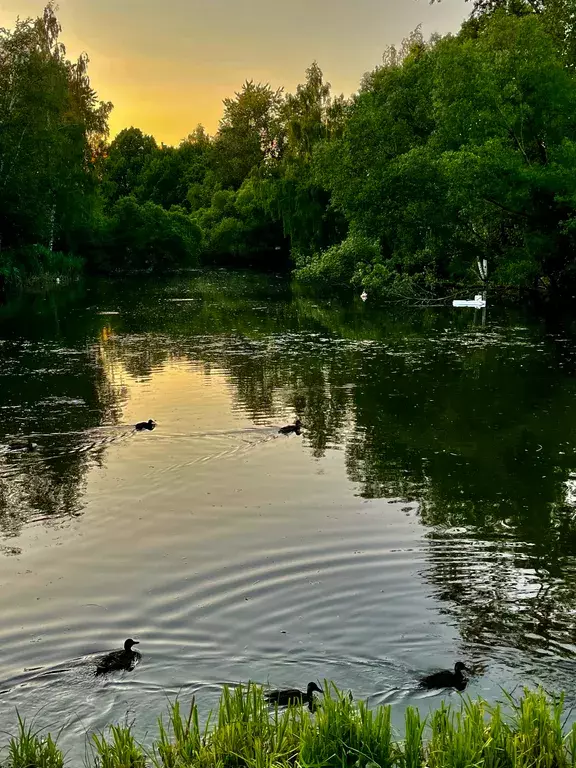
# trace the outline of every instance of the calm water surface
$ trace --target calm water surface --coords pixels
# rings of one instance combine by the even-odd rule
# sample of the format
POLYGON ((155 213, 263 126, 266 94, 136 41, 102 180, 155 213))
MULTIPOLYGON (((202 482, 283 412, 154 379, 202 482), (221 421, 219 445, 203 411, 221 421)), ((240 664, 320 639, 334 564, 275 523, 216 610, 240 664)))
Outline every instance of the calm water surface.
POLYGON ((408 703, 428 710, 442 699, 415 689, 420 674, 464 659, 477 673, 467 692, 496 700, 505 688, 541 683, 576 703, 576 354, 573 322, 491 307, 485 320, 475 310, 387 308, 302 297, 280 278, 215 272, 171 279, 89 283, 20 298, 0 309, 0 716, 3 731, 13 728, 16 710, 55 730, 67 724, 61 741, 67 750, 83 752, 84 734, 127 717, 144 738, 171 697, 196 695, 203 712, 215 704, 223 684, 250 680, 277 685, 300 685, 327 678, 373 703, 390 702, 398 724, 408 703), (143 660, 134 672, 94 680, 89 654, 119 646, 128 635, 139 639, 143 660), (7 452, 3 447, 18 435, 31 435, 40 448, 33 454, 7 452), (306 426, 302 436, 281 437, 276 430, 299 414, 306 426), (154 432, 135 433, 130 425, 152 417, 159 423, 154 432))

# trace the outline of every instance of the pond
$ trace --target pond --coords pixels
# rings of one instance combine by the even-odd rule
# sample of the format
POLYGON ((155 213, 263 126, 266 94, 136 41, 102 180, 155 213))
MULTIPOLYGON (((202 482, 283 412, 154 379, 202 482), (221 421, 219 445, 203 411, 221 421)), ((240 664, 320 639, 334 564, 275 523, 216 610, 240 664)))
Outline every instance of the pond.
POLYGON ((373 704, 392 702, 394 723, 400 723, 407 704, 433 709, 447 693, 418 691, 419 676, 462 660, 475 671, 466 692, 493 700, 526 684, 566 691, 568 703, 576 703, 576 352, 572 319, 491 305, 484 316, 475 309, 387 307, 304 295, 282 277, 215 271, 162 279, 144 278, 79 283, 42 294, 27 293, 0 308, 0 711, 3 731, 14 728, 16 711, 61 735, 64 749, 83 755, 86 733, 127 718, 144 738, 171 698, 195 696, 204 714, 215 704, 223 684, 249 681, 292 687, 327 678, 373 704), (126 637, 139 639, 142 661, 134 671, 95 678, 91 654, 120 646, 126 637), (7 444, 29 436, 39 447, 33 452, 7 451, 7 444), (300 416, 304 425, 301 435, 280 435, 277 429, 300 416), (152 418, 158 423, 154 431, 134 432, 132 424, 152 418))

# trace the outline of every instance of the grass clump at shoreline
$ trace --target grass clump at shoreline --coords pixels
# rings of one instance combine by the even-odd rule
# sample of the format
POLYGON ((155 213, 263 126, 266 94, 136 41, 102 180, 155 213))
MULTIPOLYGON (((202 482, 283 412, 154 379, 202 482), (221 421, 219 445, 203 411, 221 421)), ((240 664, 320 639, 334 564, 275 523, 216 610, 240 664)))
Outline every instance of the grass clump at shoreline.
POLYGON ((40 245, 35 245, 0 252, 0 295, 7 290, 21 287, 25 284, 44 283, 49 284, 57 279, 68 280, 79 276, 83 273, 84 265, 83 259, 74 255, 52 250, 40 245))
MULTIPOLYGON (((365 702, 357 702, 326 683, 324 690, 328 692, 312 716, 305 707, 297 706, 282 710, 268 706, 260 687, 252 684, 223 691, 218 709, 202 727, 194 698, 186 711, 177 700, 172 704, 167 719, 162 717, 158 720, 158 733, 149 748, 137 742, 130 725, 112 725, 105 731, 91 736, 93 764, 100 768, 290 768, 297 766, 304 768, 508 768, 576 768, 576 723, 566 733, 563 697, 552 699, 541 690, 525 692, 518 702, 509 697, 505 713, 500 705, 463 698, 457 707, 443 705, 426 718, 422 718, 416 708, 409 707, 406 712, 403 740, 392 730, 390 705, 369 709, 365 702)), ((10 742, 0 760, 1 768, 63 768, 67 763, 53 738, 32 730, 19 716, 19 732, 10 742)))
POLYGON ((62 752, 58 747, 54 738, 49 734, 43 735, 40 730, 33 730, 18 713, 18 733, 11 738, 6 749, 7 756, 0 764, 12 768, 63 768, 64 760, 62 752))

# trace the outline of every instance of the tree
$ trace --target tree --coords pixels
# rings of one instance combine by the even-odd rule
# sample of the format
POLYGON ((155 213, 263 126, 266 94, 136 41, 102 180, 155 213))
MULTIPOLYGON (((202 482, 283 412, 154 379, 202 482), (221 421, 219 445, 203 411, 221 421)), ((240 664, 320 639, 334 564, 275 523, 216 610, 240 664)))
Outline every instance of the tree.
POLYGON ((287 96, 281 110, 285 136, 283 152, 275 161, 262 167, 259 176, 258 192, 264 206, 274 220, 282 222, 284 234, 289 237, 295 258, 305 258, 310 252, 335 242, 345 233, 345 225, 341 217, 335 215, 330 206, 330 195, 327 189, 314 175, 312 160, 314 151, 318 144, 332 140, 341 135, 346 118, 348 104, 342 96, 332 101, 330 84, 324 81, 323 72, 314 61, 307 70, 305 83, 298 85, 295 93, 287 96))
POLYGON ((222 186, 237 189, 253 169, 260 167, 265 160, 271 157, 277 157, 281 152, 283 141, 280 117, 280 110, 282 103, 282 90, 274 90, 267 84, 256 84, 252 81, 246 81, 240 92, 236 93, 235 98, 224 99, 224 112, 213 146, 213 164, 218 179, 222 186))
MULTIPOLYGON (((539 279, 558 284, 572 269, 576 253, 574 237, 574 158, 576 81, 540 14, 511 15, 500 10, 484 20, 481 34, 473 35, 465 27, 460 35, 425 44, 417 34, 407 41, 399 56, 391 50, 384 65, 366 78, 352 109, 341 139, 320 146, 314 157, 318 176, 331 191, 333 203, 342 210, 354 234, 380 243, 380 254, 367 261, 359 254, 353 279, 375 289, 397 284, 430 286, 437 281, 475 280, 477 260, 486 256, 491 260, 493 280, 506 284, 533 286, 539 279)), ((325 274, 328 267, 337 275, 336 258, 350 253, 345 249, 316 255, 305 274, 325 274)))
MULTIPOLYGON (((572 68, 576 67, 576 0, 466 0, 472 2, 472 11, 469 20, 463 24, 463 29, 467 34, 476 35, 484 26, 486 19, 496 12, 504 12, 510 15, 523 16, 533 13, 540 15, 543 23, 548 32, 561 44, 566 64, 572 68)), ((442 0, 431 0, 432 4, 442 0)))
POLYGON ((138 178, 137 192, 141 201, 150 200, 169 210, 174 204, 190 208, 188 194, 191 186, 203 184, 208 169, 210 157, 210 142, 198 141, 190 137, 175 148, 162 145, 159 151, 155 153, 143 168, 138 178))
POLYGON ((73 239, 74 229, 84 224, 89 217, 94 204, 96 183, 94 157, 107 132, 107 119, 112 105, 98 101, 87 74, 88 59, 84 54, 74 63, 67 60, 64 46, 59 42, 60 26, 50 3, 40 18, 18 21, 13 31, 0 29, 0 247, 19 247, 40 242, 51 250, 55 241, 67 244, 73 239))
POLYGON ((123 129, 110 144, 103 166, 103 191, 105 198, 109 204, 113 204, 122 197, 138 194, 142 181, 142 175, 147 167, 158 152, 158 148, 155 140, 152 136, 144 134, 140 129, 132 127, 127 129, 123 129))
POLYGON ((288 95, 283 106, 283 115, 286 122, 287 146, 287 152, 290 156, 310 159, 314 145, 319 141, 330 136, 329 112, 331 103, 331 84, 324 81, 323 74, 316 61, 310 66, 306 71, 306 82, 297 86, 296 93, 288 95))
POLYGON ((278 266, 284 266, 286 262, 286 248, 280 223, 269 216, 263 207, 254 180, 247 178, 238 191, 228 190, 216 190, 212 196, 210 205, 197 210, 192 217, 204 234, 204 246, 205 254, 210 260, 236 264, 251 262, 256 258, 264 266, 270 266, 274 263, 278 266), (270 262, 273 257, 276 262, 270 262))
POLYGON ((482 37, 475 41, 445 41, 439 46, 438 73, 435 90, 437 125, 434 140, 437 147, 457 153, 444 155, 443 166, 454 196, 466 195, 464 219, 476 241, 486 232, 492 232, 485 244, 487 250, 496 249, 496 267, 509 277, 511 267, 533 280, 542 275, 556 282, 574 254, 563 234, 563 224, 572 214, 563 196, 567 190, 559 181, 554 165, 565 142, 576 139, 576 129, 572 117, 576 101, 576 80, 566 69, 554 41, 534 14, 519 18, 500 13, 495 15, 482 37), (496 243, 494 225, 497 220, 500 229, 496 243))
MULTIPOLYGON (((518 15, 522 15, 529 11, 537 13, 542 11, 545 4, 545 0, 466 0, 466 2, 472 2, 472 8, 471 17, 476 18, 499 11, 503 11, 518 15)), ((442 0, 429 0, 432 4, 442 0)))
POLYGON ((123 269, 144 269, 163 270, 178 267, 197 266, 202 234, 198 227, 189 217, 178 211, 167 212, 161 207, 150 202, 140 205, 132 197, 125 197, 117 201, 112 209, 109 237, 109 248, 113 257, 112 267, 123 269))

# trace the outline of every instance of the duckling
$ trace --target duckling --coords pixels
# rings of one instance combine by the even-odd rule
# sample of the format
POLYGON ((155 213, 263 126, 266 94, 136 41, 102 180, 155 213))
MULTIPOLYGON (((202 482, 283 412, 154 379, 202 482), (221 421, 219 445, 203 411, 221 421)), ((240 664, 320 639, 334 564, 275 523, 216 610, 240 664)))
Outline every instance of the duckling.
POLYGON ((141 658, 141 654, 137 651, 133 650, 133 646, 140 643, 130 638, 124 642, 123 649, 113 651, 101 656, 98 660, 95 674, 97 676, 111 672, 125 670, 129 671, 133 670, 137 663, 141 658))
POLYGON ((150 431, 155 428, 156 424, 153 419, 149 419, 148 421, 142 422, 135 424, 135 431, 150 430, 150 431))
POLYGON ((292 704, 307 703, 311 709, 314 701, 313 693, 316 691, 323 694, 323 690, 314 682, 309 682, 306 693, 298 689, 287 689, 270 691, 266 696, 266 700, 270 703, 276 703, 281 706, 292 704))
POLYGON ((298 417, 294 423, 295 424, 287 425, 279 429, 279 433, 283 434, 287 434, 294 433, 300 436, 302 424, 301 420, 298 417))
POLYGON ((28 439, 27 442, 13 442, 8 445, 8 450, 13 451, 21 451, 32 452, 38 448, 37 444, 33 443, 31 439, 28 439))
POLYGON ((459 691, 463 691, 466 687, 468 680, 463 673, 469 671, 463 662, 456 662, 453 672, 449 670, 443 670, 424 677, 420 683, 420 687, 424 687, 430 689, 439 688, 454 688, 459 691))

